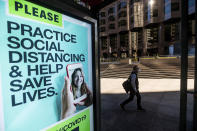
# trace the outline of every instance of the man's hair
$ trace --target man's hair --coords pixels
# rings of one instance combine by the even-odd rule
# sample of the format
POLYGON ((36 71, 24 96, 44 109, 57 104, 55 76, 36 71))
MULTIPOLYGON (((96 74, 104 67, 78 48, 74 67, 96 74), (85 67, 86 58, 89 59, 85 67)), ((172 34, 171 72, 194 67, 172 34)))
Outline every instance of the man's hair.
POLYGON ((133 65, 133 70, 135 70, 139 69, 137 65, 135 65, 134 67, 133 65))

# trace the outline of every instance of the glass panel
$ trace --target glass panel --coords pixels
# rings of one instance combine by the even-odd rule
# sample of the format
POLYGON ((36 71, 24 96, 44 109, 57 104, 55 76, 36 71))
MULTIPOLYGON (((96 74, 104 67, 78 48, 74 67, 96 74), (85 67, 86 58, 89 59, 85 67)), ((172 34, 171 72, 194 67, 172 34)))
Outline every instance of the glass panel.
POLYGON ((177 1, 176 3, 172 3, 171 8, 172 11, 178 11, 179 9, 179 3, 177 1))

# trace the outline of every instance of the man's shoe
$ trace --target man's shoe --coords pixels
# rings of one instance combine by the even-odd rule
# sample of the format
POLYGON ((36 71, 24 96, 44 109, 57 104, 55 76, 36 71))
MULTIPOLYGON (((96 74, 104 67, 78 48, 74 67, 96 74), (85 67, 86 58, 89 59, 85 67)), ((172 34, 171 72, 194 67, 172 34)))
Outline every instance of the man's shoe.
POLYGON ((125 111, 126 111, 123 105, 121 103, 120 105, 121 109, 125 111))
POLYGON ((146 111, 144 108, 140 107, 138 107, 137 110, 140 111, 146 111))

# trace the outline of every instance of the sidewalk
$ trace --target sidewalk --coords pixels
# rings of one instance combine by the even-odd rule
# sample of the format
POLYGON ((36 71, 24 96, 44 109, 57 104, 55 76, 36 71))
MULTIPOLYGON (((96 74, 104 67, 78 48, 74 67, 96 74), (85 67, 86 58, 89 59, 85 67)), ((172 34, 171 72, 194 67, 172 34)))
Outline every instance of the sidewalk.
MULTIPOLYGON (((127 111, 122 111, 119 105, 120 102, 127 98, 127 96, 122 88, 121 83, 126 79, 117 78, 119 79, 103 78, 101 80, 101 105, 102 103, 101 118, 102 126, 101 131, 178 131, 179 123, 179 108, 180 98, 179 94, 180 86, 180 79, 139 79, 140 85, 140 90, 142 98, 142 104, 146 111, 147 112, 140 112, 136 111, 136 99, 125 107, 127 111)), ((192 115, 193 109, 192 95, 188 95, 188 131, 192 129, 192 115)), ((188 89, 192 89, 194 83, 193 79, 188 79, 188 89)))

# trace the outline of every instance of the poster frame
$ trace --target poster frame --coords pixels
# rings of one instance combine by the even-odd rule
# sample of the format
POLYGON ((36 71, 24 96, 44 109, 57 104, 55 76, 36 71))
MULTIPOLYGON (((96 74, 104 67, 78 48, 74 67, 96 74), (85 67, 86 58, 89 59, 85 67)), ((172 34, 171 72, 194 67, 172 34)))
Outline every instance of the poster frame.
MULTIPOLYGON (((91 28, 92 48, 92 75, 93 99, 93 109, 94 131, 100 131, 100 78, 99 73, 100 75, 99 68, 99 61, 100 59, 98 54, 99 54, 99 48, 98 42, 94 42, 96 41, 95 31, 95 28, 97 28, 97 26, 95 26, 95 23, 91 21, 78 16, 70 12, 69 11, 67 8, 63 8, 65 9, 55 7, 55 6, 56 5, 52 6, 48 3, 54 3, 54 1, 48 1, 42 2, 38 0, 39 1, 29 0, 25 0, 27 1, 52 10, 67 16, 73 18, 77 20, 79 20, 88 24, 90 24, 91 28), (96 50, 97 48, 97 52, 96 50)), ((66 1, 61 1, 62 3, 66 3, 66 1)), ((70 8, 74 8, 76 7, 72 7, 70 8)))

